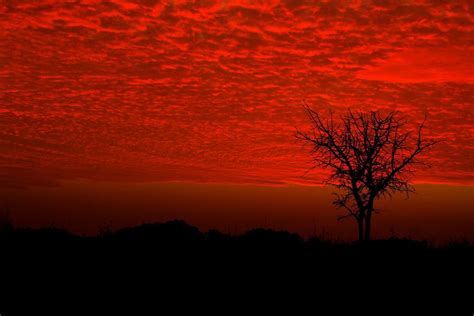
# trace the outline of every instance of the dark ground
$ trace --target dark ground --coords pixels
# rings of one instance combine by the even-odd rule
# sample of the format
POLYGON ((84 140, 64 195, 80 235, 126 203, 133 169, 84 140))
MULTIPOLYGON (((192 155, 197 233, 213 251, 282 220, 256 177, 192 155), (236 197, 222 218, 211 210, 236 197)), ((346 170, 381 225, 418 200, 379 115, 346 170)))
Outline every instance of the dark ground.
POLYGON ((150 311, 163 312, 166 306, 172 308, 174 312, 216 309, 224 315, 240 310, 244 314, 253 314, 258 306, 265 311, 290 307, 291 315, 301 308, 309 308, 310 314, 328 307, 334 312, 343 309, 354 315, 358 311, 376 311, 380 316, 397 311, 405 316, 408 306, 412 313, 418 307, 421 314, 472 315, 474 311, 474 246, 468 242, 459 242, 435 247, 426 242, 404 239, 375 240, 368 243, 339 243, 315 239, 304 240, 297 235, 284 231, 255 229, 237 237, 214 231, 204 233, 182 221, 172 222, 148 224, 104 233, 94 237, 81 237, 56 228, 36 229, 4 229, 0 234, 2 295, 0 303, 1 315, 20 314, 25 315, 61 312, 65 315, 74 314, 110 314, 110 309, 125 305, 132 306, 135 316, 137 309, 145 308, 150 311), (106 309, 109 313, 99 313, 97 302, 106 309))

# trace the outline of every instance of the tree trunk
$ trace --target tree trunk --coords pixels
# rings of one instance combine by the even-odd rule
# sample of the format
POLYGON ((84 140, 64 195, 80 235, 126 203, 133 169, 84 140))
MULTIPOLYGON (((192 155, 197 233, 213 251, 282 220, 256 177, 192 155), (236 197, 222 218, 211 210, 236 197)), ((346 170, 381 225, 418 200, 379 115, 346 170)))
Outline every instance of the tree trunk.
POLYGON ((357 219, 358 227, 358 234, 359 242, 362 242, 364 239, 364 223, 363 218, 359 218, 361 219, 357 219))
POLYGON ((364 239, 365 241, 369 241, 371 238, 371 221, 372 209, 369 208, 367 211, 365 218, 365 226, 364 239))

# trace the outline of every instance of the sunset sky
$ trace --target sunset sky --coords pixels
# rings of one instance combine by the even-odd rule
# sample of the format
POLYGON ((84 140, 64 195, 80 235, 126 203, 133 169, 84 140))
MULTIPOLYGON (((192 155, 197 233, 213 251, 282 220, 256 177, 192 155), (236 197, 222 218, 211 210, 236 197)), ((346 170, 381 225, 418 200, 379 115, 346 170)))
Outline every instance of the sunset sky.
MULTIPOLYGON (((421 187, 421 196, 411 198, 404 206, 416 211, 423 202, 424 217, 432 211, 442 220, 454 211, 448 208, 462 208, 458 223, 471 224, 462 231, 474 235, 474 1, 97 1, 97 0, 29 1, 4 0, 0 2, 0 189, 2 199, 10 201, 14 217, 21 225, 56 223, 89 232, 95 227, 116 221, 122 225, 155 219, 186 217, 205 227, 217 226, 223 229, 242 222, 250 211, 254 220, 249 223, 278 223, 278 227, 302 232, 310 226, 306 218, 301 225, 282 218, 295 219, 299 204, 292 200, 312 200, 307 190, 314 190, 314 199, 331 201, 331 190, 319 186, 325 175, 323 170, 304 173, 311 166, 308 150, 294 139, 295 129, 307 127, 307 121, 301 104, 306 103, 322 113, 332 110, 339 113, 348 109, 399 110, 413 122, 427 118, 427 136, 443 141, 424 157, 432 166, 417 172, 413 181, 421 187), (218 211, 201 200, 191 213, 181 214, 176 200, 189 198, 201 191, 201 197, 215 198, 215 192, 232 191, 232 198, 223 193, 220 209, 231 203, 240 222, 212 214, 218 211), (234 204, 254 197, 274 202, 276 191, 287 197, 285 206, 278 206, 281 217, 258 208, 241 210, 234 204), (124 187, 142 188, 142 193, 130 194, 128 209, 120 206, 120 215, 111 211, 117 207, 113 192, 121 192, 123 202, 124 187), (83 195, 94 204, 94 212, 73 205, 83 195), (435 196, 450 203, 427 204, 423 197, 435 196), (107 211, 96 200, 108 197, 107 211), (148 201, 145 213, 139 211, 141 203, 148 201)), ((336 216, 329 203, 311 216, 317 222, 327 217, 327 222, 337 227, 336 216)))

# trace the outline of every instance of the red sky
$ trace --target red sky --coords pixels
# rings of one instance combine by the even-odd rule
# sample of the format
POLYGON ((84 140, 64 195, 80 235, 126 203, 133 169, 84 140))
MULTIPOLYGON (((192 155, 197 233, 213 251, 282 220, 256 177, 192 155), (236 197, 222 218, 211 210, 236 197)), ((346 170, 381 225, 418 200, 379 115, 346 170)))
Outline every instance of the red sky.
POLYGON ((60 185, 65 181, 89 180, 122 183, 151 182, 175 182, 267 185, 306 184, 321 181, 322 175, 318 170, 302 178, 309 165, 308 153, 293 138, 295 128, 307 126, 301 103, 306 102, 322 112, 332 109, 337 112, 351 108, 400 110, 415 122, 428 113, 429 135, 445 141, 430 152, 427 159, 433 166, 416 174, 415 182, 472 185, 474 181, 473 55, 474 47, 474 3, 470 1, 321 1, 316 4, 304 0, 282 1, 152 1, 101 1, 91 0, 35 1, 7 0, 0 3, 0 184, 5 189, 60 185))

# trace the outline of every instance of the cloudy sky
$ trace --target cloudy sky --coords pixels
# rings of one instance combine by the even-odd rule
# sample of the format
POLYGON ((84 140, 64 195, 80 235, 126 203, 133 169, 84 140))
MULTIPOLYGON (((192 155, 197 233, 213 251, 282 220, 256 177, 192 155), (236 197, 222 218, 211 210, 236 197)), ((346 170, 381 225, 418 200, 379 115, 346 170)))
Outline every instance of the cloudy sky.
POLYGON ((352 1, 241 1, 152 1, 105 1, 87 0, 39 1, 5 0, 0 5, 0 186, 6 189, 57 186, 66 181, 103 181, 117 183, 181 182, 261 185, 318 184, 324 177, 324 172, 317 169, 303 177, 310 164, 308 153, 294 138, 295 129, 308 126, 301 106, 305 102, 325 115, 330 109, 339 113, 348 109, 398 110, 415 123, 428 116, 427 136, 444 141, 425 156, 431 167, 418 172, 413 180, 417 183, 440 183, 471 186, 474 182, 473 54, 474 48, 474 3, 470 1, 388 1, 374 0, 352 1))

